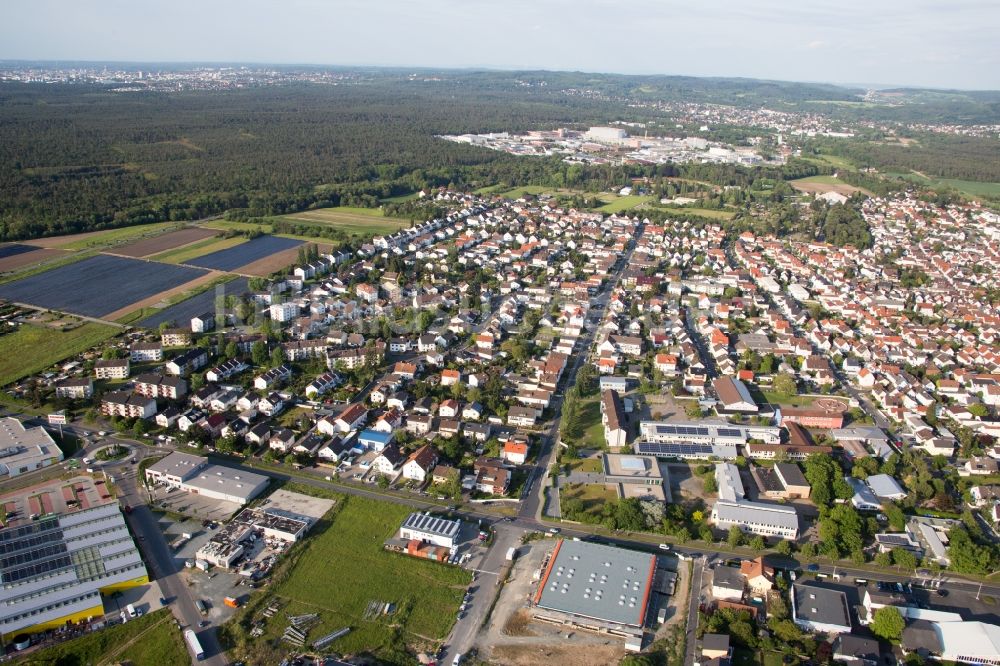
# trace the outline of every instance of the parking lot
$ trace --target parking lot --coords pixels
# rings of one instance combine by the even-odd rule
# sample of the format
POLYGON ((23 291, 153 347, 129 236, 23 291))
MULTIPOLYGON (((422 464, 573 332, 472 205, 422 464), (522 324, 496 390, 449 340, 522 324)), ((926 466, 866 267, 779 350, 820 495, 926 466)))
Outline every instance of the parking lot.
POLYGON ((212 499, 175 489, 162 486, 156 486, 152 489, 153 505, 156 508, 202 520, 225 521, 242 507, 238 503, 212 499))

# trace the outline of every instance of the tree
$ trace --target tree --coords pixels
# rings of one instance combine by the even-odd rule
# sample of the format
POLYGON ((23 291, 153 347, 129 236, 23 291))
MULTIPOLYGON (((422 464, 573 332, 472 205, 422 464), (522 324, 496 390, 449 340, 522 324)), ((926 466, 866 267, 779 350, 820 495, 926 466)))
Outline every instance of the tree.
POLYGON ((269 356, 266 344, 263 341, 259 340, 253 343, 251 347, 251 357, 252 361, 255 366, 263 366, 267 364, 269 356))
POLYGON ((789 397, 797 394, 797 383, 794 377, 788 373, 781 373, 776 375, 772 383, 772 387, 775 392, 782 396, 789 397))
POLYGON ((913 570, 917 567, 918 563, 916 555, 910 551, 902 548, 893 548, 891 551, 892 560, 895 565, 904 569, 913 570))
POLYGON ((749 541, 748 547, 755 551, 762 551, 766 549, 766 543, 764 539, 761 535, 756 535, 749 541))
POLYGON ((890 641, 899 639, 905 626, 905 622, 899 610, 893 606, 883 606, 875 611, 872 618, 871 629, 874 634, 879 637, 890 641))
POLYGON ((109 347, 104 350, 101 357, 105 360, 113 360, 122 358, 123 352, 120 348, 116 347, 109 347))
POLYGON ((377 484, 379 488, 384 490, 388 488, 390 482, 388 477, 384 474, 380 474, 377 479, 377 484))
POLYGON ((775 549, 778 553, 786 556, 791 555, 792 551, 792 545, 790 541, 782 539, 776 544, 775 549))
POLYGON ((240 351, 238 346, 235 341, 231 341, 226 345, 225 350, 225 354, 226 358, 231 360, 236 358, 240 356, 240 351))
POLYGON ((973 403, 967 407, 970 414, 979 418, 986 418, 989 414, 989 408, 985 404, 981 403, 973 403))
POLYGON ((730 547, 733 548, 739 547, 744 542, 744 535, 740 528, 734 525, 729 530, 727 537, 727 542, 730 547))
POLYGON ((272 351, 270 355, 270 367, 275 368, 281 366, 284 360, 283 352, 281 347, 275 347, 272 351))
POLYGON ((685 408, 685 414, 690 419, 700 419, 703 415, 703 411, 698 401, 694 400, 695 401, 689 401, 685 408))

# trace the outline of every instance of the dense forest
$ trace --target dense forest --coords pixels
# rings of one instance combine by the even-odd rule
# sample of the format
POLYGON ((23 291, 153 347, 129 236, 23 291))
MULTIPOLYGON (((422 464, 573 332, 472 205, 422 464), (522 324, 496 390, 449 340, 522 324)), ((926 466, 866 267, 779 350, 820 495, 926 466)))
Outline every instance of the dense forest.
MULTIPOLYGON (((625 95, 749 105, 814 103, 854 97, 857 91, 830 86, 723 79, 606 76, 575 73, 452 73, 435 82, 411 81, 395 72, 378 70, 362 83, 334 86, 300 84, 227 91, 116 93, 98 85, 0 84, 0 240, 12 240, 166 220, 190 220, 227 212, 238 219, 252 219, 320 206, 341 205, 376 206, 382 198, 440 186, 469 188, 492 184, 567 187, 595 193, 645 179, 683 178, 745 189, 740 201, 709 201, 709 205, 775 203, 786 190, 769 184, 830 171, 827 167, 796 160, 781 168, 724 165, 588 166, 567 164, 558 158, 524 158, 438 139, 435 135, 471 132, 508 131, 605 123, 614 118, 664 121, 655 112, 626 106, 619 101, 567 94, 568 89, 588 89, 611 97, 625 95)), ((941 176, 999 181, 995 141, 945 138, 906 148, 865 143, 836 145, 833 150, 861 164, 916 169, 941 176)), ((975 101, 988 106, 992 97, 975 101)))

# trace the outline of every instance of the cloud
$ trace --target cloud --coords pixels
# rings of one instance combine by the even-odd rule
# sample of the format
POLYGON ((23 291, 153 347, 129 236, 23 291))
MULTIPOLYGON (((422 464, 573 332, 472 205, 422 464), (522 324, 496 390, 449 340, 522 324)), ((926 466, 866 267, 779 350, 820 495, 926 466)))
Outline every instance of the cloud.
POLYGON ((823 40, 815 40, 807 43, 807 48, 812 49, 818 49, 826 46, 826 42, 823 40))

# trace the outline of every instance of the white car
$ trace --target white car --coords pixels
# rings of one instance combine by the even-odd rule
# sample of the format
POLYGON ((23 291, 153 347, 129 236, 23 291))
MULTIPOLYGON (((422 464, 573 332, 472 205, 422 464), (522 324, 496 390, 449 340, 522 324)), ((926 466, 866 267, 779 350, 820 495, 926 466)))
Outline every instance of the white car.
POLYGON ((665 543, 661 543, 660 545, 659 543, 659 549, 667 551, 671 550, 670 549, 670 545, 665 543))

